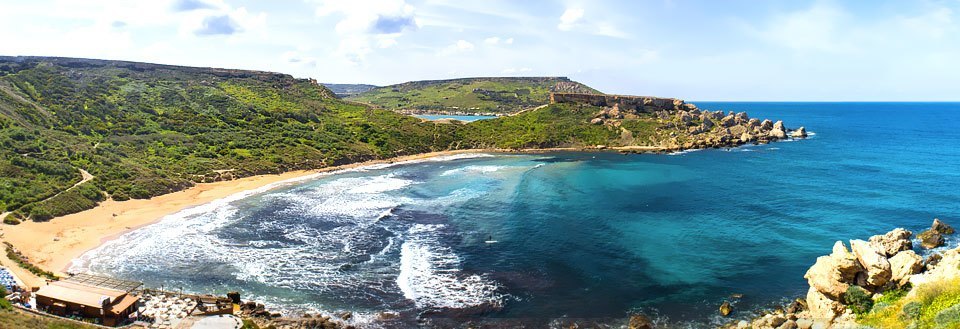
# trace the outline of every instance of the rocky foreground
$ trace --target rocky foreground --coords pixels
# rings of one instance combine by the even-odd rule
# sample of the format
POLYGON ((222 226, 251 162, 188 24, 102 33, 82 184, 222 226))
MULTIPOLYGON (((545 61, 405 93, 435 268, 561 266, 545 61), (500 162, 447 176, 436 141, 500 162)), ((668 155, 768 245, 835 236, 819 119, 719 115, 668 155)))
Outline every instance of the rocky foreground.
MULTIPOLYGON (((830 255, 818 257, 815 263, 804 275, 810 286, 805 298, 796 300, 787 306, 751 320, 728 324, 723 328, 769 328, 790 329, 829 328, 874 328, 857 322, 871 317, 871 308, 889 307, 902 293, 909 297, 927 286, 952 285, 949 281, 960 277, 960 249, 931 254, 925 260, 913 250, 913 233, 900 227, 882 235, 877 235, 866 240, 850 240, 850 249, 841 241, 836 242, 830 255)), ((932 323, 932 328, 946 328, 951 325, 960 326, 960 318, 954 318, 953 314, 960 312, 960 303, 929 315, 933 322, 921 323, 921 315, 905 307, 896 316, 901 322, 892 326, 908 323, 915 328, 925 328, 927 323, 932 323)), ((944 235, 953 234, 955 229, 935 218, 931 228, 917 235, 923 249, 931 249, 944 245, 944 235)), ((892 327, 880 324, 880 328, 892 327)))

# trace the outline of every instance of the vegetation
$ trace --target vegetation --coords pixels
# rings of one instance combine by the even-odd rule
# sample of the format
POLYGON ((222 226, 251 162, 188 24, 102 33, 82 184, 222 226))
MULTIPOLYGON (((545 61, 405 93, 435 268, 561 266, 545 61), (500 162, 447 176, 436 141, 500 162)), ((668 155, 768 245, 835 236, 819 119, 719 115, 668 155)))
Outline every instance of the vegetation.
POLYGON ((473 78, 446 80, 418 81, 377 88, 346 98, 350 100, 372 104, 385 109, 394 110, 411 110, 424 112, 511 113, 549 103, 549 93, 555 91, 593 93, 600 93, 588 86, 561 77, 557 78, 473 78))
MULTIPOLYGON (((188 188, 196 183, 301 169, 309 169, 412 154, 467 148, 531 148, 606 145, 637 145, 632 139, 653 140, 656 121, 653 117, 625 120, 617 126, 589 124, 600 108, 573 104, 557 104, 515 115, 466 124, 431 122, 335 98, 331 91, 313 81, 276 73, 185 67, 113 61, 62 58, 0 57, 0 206, 0 212, 12 212, 3 221, 11 225, 24 220, 44 220, 94 207, 99 201, 148 198, 188 188), (81 170, 87 171, 96 178, 75 187, 83 178, 81 170)), ((444 105, 510 110, 545 103, 549 90, 596 91, 564 78, 484 78, 410 83, 386 88, 409 94, 420 105, 444 98, 444 105), (427 90, 445 96, 427 96, 427 90)))
POLYGON ((847 290, 843 297, 844 303, 855 314, 862 315, 870 311, 874 303, 870 295, 866 290, 859 286, 851 285, 847 290))
POLYGON ((877 306, 870 312, 861 316, 859 322, 866 325, 878 328, 915 328, 919 329, 932 328, 956 329, 960 327, 960 279, 954 279, 931 283, 918 287, 915 292, 889 302, 885 301, 886 295, 877 302, 877 306))
POLYGON ((28 314, 12 309, 0 310, 0 328, 35 329, 92 329, 96 327, 63 320, 55 319, 28 314))
POLYGON ((53 273, 49 271, 44 270, 30 263, 26 260, 23 257, 9 242, 4 242, 6 250, 7 257, 17 263, 21 267, 40 277, 44 277, 48 279, 55 280, 59 278, 53 273))
POLYGON ((54 58, 0 57, 0 196, 0 211, 16 212, 7 222, 18 218, 40 220, 92 207, 107 196, 116 200, 152 197, 221 178, 217 171, 230 170, 234 177, 314 168, 373 159, 449 149, 455 126, 424 123, 418 119, 338 101, 330 91, 312 81, 273 73, 168 66, 125 62, 54 58), (61 194, 82 179, 79 169, 87 170, 97 179, 61 194))
POLYGON ((6 287, 0 286, 0 310, 11 310, 13 307, 11 303, 11 302, 4 298, 4 297, 8 295, 8 293, 5 288, 6 287))

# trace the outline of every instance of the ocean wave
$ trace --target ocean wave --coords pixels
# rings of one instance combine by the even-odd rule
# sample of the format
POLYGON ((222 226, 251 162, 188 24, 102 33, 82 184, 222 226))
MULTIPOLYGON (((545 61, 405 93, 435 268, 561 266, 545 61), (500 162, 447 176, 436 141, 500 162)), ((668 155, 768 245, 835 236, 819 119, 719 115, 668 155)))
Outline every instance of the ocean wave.
POLYGON ((503 169, 509 168, 509 166, 483 165, 472 165, 455 169, 451 169, 443 172, 439 176, 447 176, 461 174, 484 174, 499 171, 503 169))
POLYGON ((498 293, 500 286, 495 282, 480 275, 464 275, 460 269, 460 258, 450 249, 440 244, 435 234, 443 225, 434 225, 416 224, 407 231, 406 240, 401 247, 400 273, 397 278, 397 284, 405 297, 413 301, 421 308, 445 308, 458 309, 489 305, 500 306, 503 297, 498 293))

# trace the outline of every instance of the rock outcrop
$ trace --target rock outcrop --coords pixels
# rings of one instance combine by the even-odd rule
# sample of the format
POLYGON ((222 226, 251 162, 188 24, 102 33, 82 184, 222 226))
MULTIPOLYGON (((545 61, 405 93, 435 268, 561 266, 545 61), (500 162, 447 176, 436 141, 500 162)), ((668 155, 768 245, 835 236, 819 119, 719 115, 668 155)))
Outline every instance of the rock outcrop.
POLYGON ((943 235, 950 235, 955 233, 955 230, 950 226, 935 218, 931 226, 931 228, 919 234, 918 238, 921 242, 921 246, 926 249, 932 249, 943 245, 945 241, 943 235))
MULTIPOLYGON (((819 257, 804 275, 810 285, 805 297, 773 312, 747 321, 729 324, 723 328, 761 328, 765 329, 788 328, 859 328, 852 311, 845 303, 852 302, 849 294, 872 294, 874 299, 889 290, 911 284, 914 288, 911 293, 923 284, 960 278, 960 248, 932 255, 925 260, 913 250, 912 232, 898 227, 886 234, 869 237, 868 241, 850 240, 850 251, 840 240, 834 244, 831 254, 819 257)), ((929 231, 938 235, 953 233, 953 229, 943 221, 935 220, 929 231)))
POLYGON ((901 228, 898 228, 883 235, 877 235, 870 238, 869 242, 871 246, 878 250, 887 257, 895 255, 901 251, 912 249, 912 242, 910 238, 914 233, 901 228))
POLYGON ((890 264, 884 254, 879 250, 873 248, 868 242, 861 240, 851 240, 850 242, 852 251, 864 269, 866 274, 866 283, 871 286, 876 287, 881 287, 888 282, 892 274, 890 264))

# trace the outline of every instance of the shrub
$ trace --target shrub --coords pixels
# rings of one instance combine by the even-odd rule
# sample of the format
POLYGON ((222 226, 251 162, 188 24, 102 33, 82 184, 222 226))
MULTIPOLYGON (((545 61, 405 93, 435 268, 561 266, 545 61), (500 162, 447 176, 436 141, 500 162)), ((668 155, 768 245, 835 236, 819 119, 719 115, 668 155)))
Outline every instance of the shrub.
POLYGON ((873 306, 874 301, 872 299, 869 293, 863 288, 854 285, 849 287, 843 297, 844 304, 846 304, 849 309, 858 315, 862 315, 868 313, 873 306))

